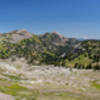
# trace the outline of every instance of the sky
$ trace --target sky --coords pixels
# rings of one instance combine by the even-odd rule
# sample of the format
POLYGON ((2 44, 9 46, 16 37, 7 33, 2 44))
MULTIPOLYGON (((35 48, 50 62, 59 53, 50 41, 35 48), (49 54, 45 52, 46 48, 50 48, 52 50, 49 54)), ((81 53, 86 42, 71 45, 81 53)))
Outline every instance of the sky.
POLYGON ((90 38, 95 39, 100 39, 100 0, 0 0, 0 32, 8 32, 17 29, 26 29, 31 32, 33 33, 40 34, 47 32, 58 32, 67 37, 72 37, 90 39, 90 38))

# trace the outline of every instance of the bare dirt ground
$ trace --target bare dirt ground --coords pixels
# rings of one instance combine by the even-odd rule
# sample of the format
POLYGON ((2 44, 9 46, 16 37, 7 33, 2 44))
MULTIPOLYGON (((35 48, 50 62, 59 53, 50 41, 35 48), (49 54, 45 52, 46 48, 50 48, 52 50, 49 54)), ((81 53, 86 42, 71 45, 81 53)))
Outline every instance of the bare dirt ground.
MULTIPOLYGON (((5 61, 0 61, 0 91, 3 93, 11 95, 15 97, 15 100, 100 100, 100 71, 86 70, 79 70, 66 68, 62 67, 46 66, 45 65, 39 66, 35 66, 29 65, 25 63, 24 59, 20 59, 15 62, 5 61)), ((1 99, 4 100, 9 100, 9 99, 1 99)), ((11 100, 13 100, 14 99, 10 99, 11 100)), ((2 98, 2 95, 1 96, 2 98)))

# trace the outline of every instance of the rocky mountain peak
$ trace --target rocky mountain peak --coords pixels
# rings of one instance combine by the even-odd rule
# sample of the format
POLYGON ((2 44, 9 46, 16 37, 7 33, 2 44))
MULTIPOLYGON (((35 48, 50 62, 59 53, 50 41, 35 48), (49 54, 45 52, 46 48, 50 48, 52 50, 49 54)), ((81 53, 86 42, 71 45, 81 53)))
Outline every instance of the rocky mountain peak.
POLYGON ((58 36, 60 38, 64 38, 64 36, 58 32, 52 32, 51 34, 58 36))
POLYGON ((32 37, 32 34, 25 29, 21 29, 23 30, 16 30, 6 33, 6 36, 10 38, 11 40, 10 41, 14 43, 15 43, 24 39, 27 39, 32 37))
POLYGON ((29 33, 26 29, 22 29, 20 30, 16 30, 16 33, 29 33))

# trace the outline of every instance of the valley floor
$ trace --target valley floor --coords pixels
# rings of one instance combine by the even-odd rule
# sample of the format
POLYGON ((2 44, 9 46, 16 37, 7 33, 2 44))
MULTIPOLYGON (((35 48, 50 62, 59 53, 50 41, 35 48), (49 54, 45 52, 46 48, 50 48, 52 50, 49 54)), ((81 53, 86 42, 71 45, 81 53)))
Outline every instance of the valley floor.
POLYGON ((46 66, 45 65, 39 66, 32 66, 22 62, 24 62, 23 58, 22 60, 14 62, 6 61, 0 61, 0 100, 100 100, 100 71, 86 70, 79 70, 66 68, 62 67, 46 66))

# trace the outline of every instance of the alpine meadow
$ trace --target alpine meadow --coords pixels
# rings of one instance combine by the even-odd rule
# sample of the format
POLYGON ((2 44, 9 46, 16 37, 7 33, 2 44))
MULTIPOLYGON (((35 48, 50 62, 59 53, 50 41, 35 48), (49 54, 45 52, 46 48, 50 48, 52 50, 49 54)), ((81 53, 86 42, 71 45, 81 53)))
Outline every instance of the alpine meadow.
POLYGON ((100 1, 98 0, 0 0, 0 100, 100 100, 100 1))

